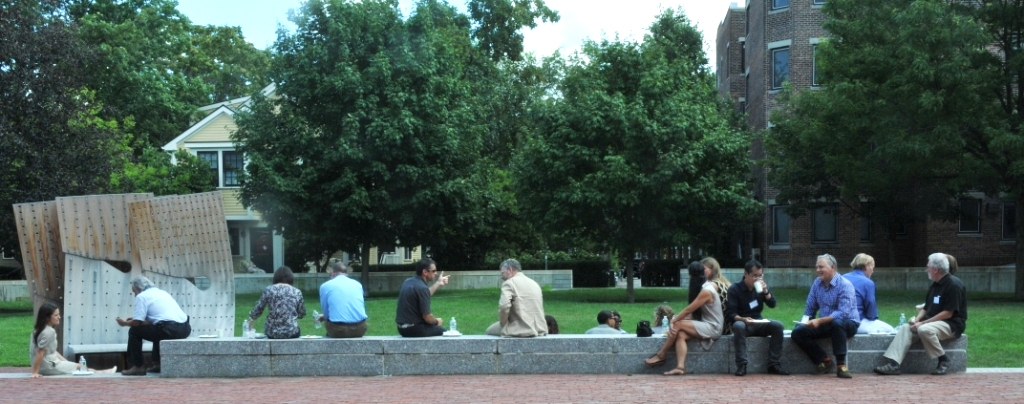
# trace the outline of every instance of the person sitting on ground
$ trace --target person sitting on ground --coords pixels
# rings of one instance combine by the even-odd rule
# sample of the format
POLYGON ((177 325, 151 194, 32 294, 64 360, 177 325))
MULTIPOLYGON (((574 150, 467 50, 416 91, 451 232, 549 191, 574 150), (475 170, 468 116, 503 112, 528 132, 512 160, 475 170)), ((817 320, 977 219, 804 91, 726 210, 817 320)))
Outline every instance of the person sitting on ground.
POLYGON ((967 318, 967 301, 965 287, 960 279, 950 274, 950 262, 945 254, 936 253, 929 255, 926 269, 927 277, 933 282, 928 290, 924 310, 899 329, 883 356, 888 360, 887 364, 874 368, 875 372, 884 375, 900 375, 900 366, 913 341, 920 339, 923 346, 929 357, 938 359, 938 364, 932 375, 945 375, 950 371, 951 365, 941 345, 941 341, 960 337, 965 330, 967 318))
POLYGON ((297 338, 302 334, 297 319, 303 318, 306 313, 302 292, 293 286, 294 282, 294 274, 288 266, 281 266, 275 272, 273 278, 273 284, 265 288, 256 306, 249 312, 248 317, 251 324, 260 317, 265 307, 269 307, 269 311, 264 328, 264 333, 268 339, 284 339, 297 338))
POLYGON ((857 308, 862 320, 856 334, 891 333, 895 330, 892 326, 878 319, 878 310, 875 292, 875 284, 871 279, 875 265, 874 258, 867 254, 861 253, 856 255, 850 265, 853 270, 843 275, 855 287, 857 302, 857 308))
POLYGON ((776 320, 767 320, 762 318, 762 312, 765 306, 772 308, 776 308, 776 300, 763 278, 763 267, 757 260, 750 260, 744 267, 744 279, 730 286, 728 290, 728 296, 725 312, 726 321, 732 322, 734 349, 737 368, 735 376, 743 376, 747 374, 747 337, 769 337, 768 363, 767 374, 787 375, 791 374, 781 366, 781 357, 783 346, 783 324, 776 320))
POLYGON ((362 285, 356 280, 349 278, 347 265, 341 261, 335 261, 330 264, 332 272, 331 279, 320 286, 319 292, 321 307, 323 313, 317 321, 325 321, 328 338, 358 338, 364 336, 368 328, 362 285))
POLYGON ((553 316, 549 315, 545 315, 545 319, 548 330, 548 335, 559 334, 559 327, 557 321, 553 316))
POLYGON ((499 321, 488 327, 485 333, 489 335, 511 337, 533 337, 547 335, 548 331, 543 306, 542 288, 533 280, 522 273, 521 263, 514 259, 508 259, 501 263, 499 268, 503 280, 499 302, 498 315, 499 321))
POLYGON ((619 330, 615 328, 615 318, 613 312, 610 310, 605 310, 598 312, 597 321, 599 325, 586 331, 585 334, 614 334, 618 335, 622 334, 619 330))
POLYGON ((130 281, 132 291, 136 295, 133 305, 133 316, 125 319, 119 317, 114 320, 122 327, 129 327, 127 350, 128 359, 132 367, 121 372, 123 376, 145 376, 147 372, 160 373, 160 341, 166 340, 185 339, 192 333, 189 318, 170 294, 158 288, 147 278, 143 276, 137 276, 130 281), (151 355, 153 363, 149 368, 144 368, 144 359, 142 351, 143 340, 152 341, 152 348, 151 355))
POLYGON ((692 276, 703 268, 703 278, 707 279, 697 297, 685 308, 673 317, 670 323, 670 329, 662 348, 653 356, 644 361, 649 366, 659 366, 664 364, 669 350, 675 348, 677 359, 676 367, 664 373, 666 375, 686 375, 685 362, 688 351, 687 340, 692 339, 699 339, 703 349, 707 350, 722 335, 724 312, 718 288, 720 284, 728 284, 728 280, 724 279, 721 274, 718 266, 707 265, 695 261, 690 264, 689 271, 692 276), (702 321, 692 320, 691 314, 699 310, 702 314, 702 321))
POLYGON ((80 364, 69 361, 57 352, 57 337, 54 327, 60 325, 61 316, 59 308, 53 302, 46 302, 39 308, 30 344, 30 359, 32 366, 31 378, 37 378, 42 376, 61 375, 67 375, 79 370, 87 370, 99 373, 116 373, 116 367, 102 370, 90 369, 82 369, 80 364))
POLYGON ((661 327, 664 321, 667 325, 667 323, 674 315, 674 310, 668 305, 658 305, 654 312, 654 323, 651 323, 656 327, 661 327))

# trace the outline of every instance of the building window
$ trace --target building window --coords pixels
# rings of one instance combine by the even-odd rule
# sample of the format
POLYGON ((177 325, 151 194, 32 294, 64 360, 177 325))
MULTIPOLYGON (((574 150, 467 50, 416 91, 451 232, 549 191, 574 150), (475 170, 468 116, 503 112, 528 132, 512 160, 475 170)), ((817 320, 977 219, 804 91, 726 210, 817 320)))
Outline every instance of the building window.
POLYGON ((413 259, 413 255, 414 247, 407 247, 405 248, 404 249, 404 259, 408 261, 413 259))
POLYGON ((821 5, 825 4, 825 0, 813 0, 813 4, 816 5, 821 5))
POLYGON ((817 55, 818 45, 813 45, 812 52, 812 86, 818 86, 819 84, 818 78, 817 63, 817 55))
POLYGON ((870 216, 865 215, 860 217, 860 243, 872 243, 872 227, 871 223, 870 216))
POLYGON ((772 9, 775 10, 787 8, 789 7, 789 0, 772 0, 772 9))
POLYGON ((1002 239, 1007 240, 1014 240, 1017 238, 1016 225, 1016 218, 1015 203, 1003 203, 1003 212, 1002 239))
POLYGON ((815 208, 812 216, 813 242, 834 242, 838 241, 837 235, 838 219, 836 212, 838 206, 834 205, 815 208))
POLYGON ((240 246, 241 244, 240 240, 241 236, 241 232, 239 228, 229 228, 229 233, 231 256, 241 256, 240 246))
POLYGON ((964 199, 960 201, 960 204, 959 233, 980 233, 981 231, 980 225, 981 209, 981 199, 964 199))
POLYGON ((772 206, 773 240, 773 244, 778 245, 786 245, 790 244, 790 216, 785 211, 786 206, 772 206))
POLYGON ((789 69, 789 47, 772 50, 772 89, 780 89, 784 82, 788 81, 789 69))
POLYGON ((222 151, 197 151, 196 156, 209 163, 213 177, 212 184, 216 187, 220 188, 227 187, 239 187, 241 171, 244 167, 244 162, 243 153, 230 150, 224 150, 222 151))

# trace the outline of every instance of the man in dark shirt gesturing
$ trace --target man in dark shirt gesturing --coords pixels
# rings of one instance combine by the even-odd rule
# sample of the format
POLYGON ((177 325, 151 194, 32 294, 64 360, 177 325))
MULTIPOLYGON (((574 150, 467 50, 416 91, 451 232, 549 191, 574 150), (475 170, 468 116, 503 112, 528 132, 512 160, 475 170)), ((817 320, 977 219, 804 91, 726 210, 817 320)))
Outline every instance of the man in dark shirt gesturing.
POLYGON ((405 337, 420 337, 441 336, 446 330, 441 327, 443 320, 433 315, 431 311, 430 300, 432 295, 441 287, 448 283, 448 277, 442 274, 438 276, 435 262, 429 258, 424 258, 416 263, 416 276, 406 279, 401 286, 396 312, 396 322, 399 334, 405 337), (428 287, 428 283, 436 278, 438 280, 428 287))

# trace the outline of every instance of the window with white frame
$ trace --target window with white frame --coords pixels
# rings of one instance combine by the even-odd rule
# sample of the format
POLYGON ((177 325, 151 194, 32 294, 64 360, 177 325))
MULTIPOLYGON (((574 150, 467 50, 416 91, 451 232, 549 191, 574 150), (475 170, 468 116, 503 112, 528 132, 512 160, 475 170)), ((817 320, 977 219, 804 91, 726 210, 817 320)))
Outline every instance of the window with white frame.
POLYGON ((404 259, 407 260, 412 260, 413 258, 413 254, 415 247, 405 247, 404 250, 404 259))
POLYGON ((812 86, 817 86, 819 85, 817 65, 817 57, 818 45, 813 45, 812 50, 812 86))
POLYGON ((1016 211, 1014 203, 1003 203, 1002 222, 1002 239, 1007 240, 1014 240, 1017 238, 1016 223, 1016 211))
POLYGON ((814 209, 812 216, 812 240, 819 243, 826 242, 838 242, 837 232, 838 224, 837 205, 829 205, 820 207, 814 209))
POLYGON ((772 223, 773 237, 772 244, 777 245, 790 245, 790 217, 785 210, 786 206, 782 205, 783 206, 772 206, 772 223))
POLYGON ((241 171, 244 167, 244 162, 243 153, 231 150, 201 150, 196 152, 197 157, 207 162, 213 175, 212 184, 216 187, 222 188, 227 187, 239 187, 241 171))
POLYGON ((982 204, 980 199, 967 198, 960 201, 960 209, 961 211, 959 219, 959 233, 980 233, 981 231, 980 225, 981 211, 982 204))
POLYGON ((787 8, 789 7, 789 0, 772 0, 772 9, 775 10, 787 8))
POLYGON ((771 50, 772 58, 772 89, 781 89, 784 82, 788 81, 789 69, 789 47, 785 47, 771 50))

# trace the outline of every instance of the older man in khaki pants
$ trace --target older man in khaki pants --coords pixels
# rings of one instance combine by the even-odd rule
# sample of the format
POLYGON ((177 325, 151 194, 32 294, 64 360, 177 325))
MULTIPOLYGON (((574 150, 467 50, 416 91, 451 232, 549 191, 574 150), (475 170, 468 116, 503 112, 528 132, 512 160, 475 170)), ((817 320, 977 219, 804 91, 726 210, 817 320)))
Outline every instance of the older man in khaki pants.
POLYGON ((508 259, 500 264, 501 277, 504 281, 501 287, 501 295, 499 301, 499 321, 491 325, 485 332, 489 335, 511 337, 531 337, 547 335, 547 325, 543 308, 543 301, 541 288, 537 283, 523 274, 520 263, 514 259, 508 259))

